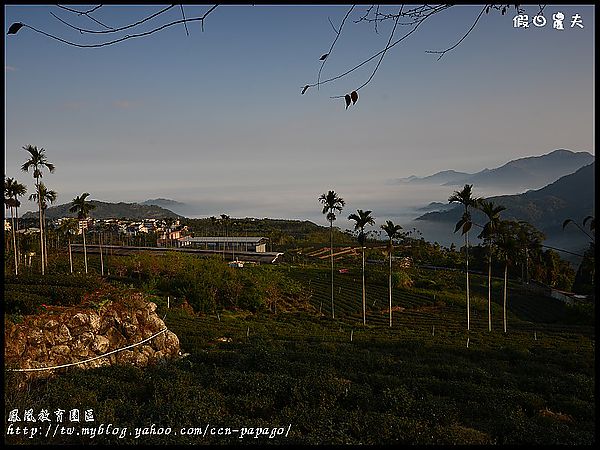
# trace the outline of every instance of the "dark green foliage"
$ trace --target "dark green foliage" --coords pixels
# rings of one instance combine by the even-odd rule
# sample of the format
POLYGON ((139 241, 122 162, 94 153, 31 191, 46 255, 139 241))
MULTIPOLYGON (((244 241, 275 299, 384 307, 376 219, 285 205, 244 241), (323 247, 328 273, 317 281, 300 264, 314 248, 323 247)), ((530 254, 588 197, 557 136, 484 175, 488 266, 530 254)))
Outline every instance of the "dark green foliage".
MULTIPOLYGON (((359 270, 336 276, 341 292, 336 294, 337 321, 308 312, 261 306, 255 313, 235 309, 191 315, 179 308, 158 307, 170 330, 178 335, 185 358, 143 369, 115 366, 85 371, 69 369, 56 378, 28 383, 19 391, 10 372, 5 382, 5 409, 93 409, 97 423, 110 423, 133 430, 154 423, 180 432, 181 428, 212 426, 235 427, 291 427, 287 438, 220 436, 146 436, 142 439, 108 437, 96 438, 95 444, 259 444, 444 445, 467 444, 544 444, 591 445, 595 439, 595 364, 593 327, 565 320, 566 306, 557 301, 527 294, 518 284, 510 282, 508 334, 501 333, 500 297, 494 297, 494 328, 489 334, 485 309, 486 276, 472 276, 473 316, 469 348, 465 347, 463 277, 460 272, 405 269, 412 281, 431 279, 442 289, 394 288, 394 304, 405 308, 394 312, 394 325, 391 329, 380 309, 387 294, 387 281, 384 275, 378 283, 378 269, 368 266, 374 280, 367 290, 369 325, 359 324, 361 316, 359 270)), ((195 284, 221 277, 220 292, 234 292, 236 284, 249 279, 258 287, 269 285, 273 295, 284 292, 287 299, 309 292, 311 305, 318 305, 321 297, 329 299, 328 267, 260 267, 230 271, 221 262, 207 261, 211 268, 174 258, 163 266, 150 259, 131 260, 133 283, 148 283, 155 277, 155 290, 164 277, 179 278, 186 270, 193 274, 179 287, 193 293, 195 284)), ((42 441, 51 444, 89 444, 89 437, 73 436, 42 441)), ((11 444, 32 443, 12 435, 6 441, 11 444)))
POLYGON ((220 257, 202 258, 173 252, 163 256, 148 254, 139 254, 128 257, 121 257, 116 263, 116 273, 120 275, 119 279, 133 282, 136 286, 146 289, 147 293, 169 295, 176 298, 175 305, 180 304, 185 300, 191 305, 195 312, 207 313, 224 310, 241 309, 249 311, 270 310, 275 311, 278 303, 280 308, 294 309, 306 303, 302 296, 303 289, 298 283, 286 277, 284 272, 275 270, 269 266, 245 267, 241 269, 229 267, 220 257))
POLYGON ((42 310, 42 304, 50 305, 65 306, 79 305, 86 300, 86 294, 90 294, 101 289, 109 289, 108 285, 100 278, 94 275, 87 275, 75 274, 67 276, 63 275, 45 275, 43 278, 37 275, 29 274, 14 276, 5 275, 4 292, 4 302, 5 312, 9 314, 33 314, 42 310))

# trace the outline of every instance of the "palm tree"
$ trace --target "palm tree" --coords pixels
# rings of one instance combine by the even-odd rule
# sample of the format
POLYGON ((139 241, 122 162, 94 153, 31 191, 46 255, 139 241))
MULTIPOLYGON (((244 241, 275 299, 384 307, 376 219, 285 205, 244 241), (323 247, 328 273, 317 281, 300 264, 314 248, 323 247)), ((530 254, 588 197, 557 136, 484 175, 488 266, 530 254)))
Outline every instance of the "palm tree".
MULTIPOLYGON (((10 178, 5 176, 4 181, 4 205, 8 208, 10 208, 10 218, 12 223, 11 226, 13 241, 13 249, 15 256, 15 275, 19 275, 19 262, 17 252, 17 241, 15 227, 15 218, 14 209, 16 205, 17 200, 15 200, 13 195, 14 187, 17 183, 14 178, 10 178)), ((6 247, 10 248, 10 244, 6 247)))
POLYGON ((507 282, 508 266, 511 259, 518 249, 518 236, 520 226, 521 225, 513 221, 499 221, 498 227, 494 237, 495 244, 499 251, 505 262, 503 298, 503 325, 504 333, 507 333, 507 319, 506 315, 507 299, 507 282))
MULTIPOLYGON (((13 194, 15 213, 15 231, 18 232, 19 228, 19 218, 18 209, 21 205, 19 198, 23 196, 27 193, 27 189, 26 185, 19 183, 15 183, 15 184, 12 190, 13 194)), ((20 242, 17 238, 16 243, 18 259, 20 259, 20 242)))
MULTIPOLYGON (((87 219, 90 211, 97 206, 85 200, 90 194, 86 192, 72 200, 72 205, 69 209, 70 212, 76 212, 80 221, 87 219)), ((85 234, 86 225, 82 229, 83 240, 84 254, 85 270, 86 274, 88 273, 87 256, 85 234)))
POLYGON ((396 225, 391 221, 387 220, 385 224, 381 225, 381 229, 385 231, 388 236, 389 240, 389 284, 389 322, 390 328, 392 325, 392 264, 393 244, 393 240, 396 236, 400 234, 400 230, 402 230, 402 226, 396 225))
POLYGON ((506 209, 503 205, 495 205, 493 202, 482 199, 477 206, 479 210, 483 212, 487 217, 488 221, 484 226, 482 231, 478 237, 484 239, 488 245, 488 331, 491 332, 491 278, 492 256, 493 239, 498 229, 500 222, 500 213, 506 209))
POLYGON ((335 318, 334 301, 334 271, 333 248, 333 221, 336 220, 336 212, 340 213, 345 205, 343 198, 339 197, 335 191, 331 190, 326 194, 322 194, 318 199, 323 205, 322 213, 325 214, 327 219, 330 223, 330 249, 331 271, 331 302, 332 318, 335 318))
MULTIPOLYGON (((40 204, 42 209, 42 220, 45 229, 46 222, 45 211, 48 205, 48 202, 53 203, 56 201, 57 197, 56 191, 48 190, 44 183, 40 182, 37 193, 32 193, 29 197, 29 201, 36 201, 40 204)), ((44 265, 47 270, 47 234, 45 234, 43 244, 42 254, 44 255, 44 265)))
POLYGON ((354 230, 359 232, 358 237, 358 241, 361 246, 362 254, 362 293, 363 315, 363 325, 366 325, 366 304, 365 281, 365 249, 366 235, 363 228, 368 225, 374 225, 376 220, 370 215, 373 211, 364 211, 360 209, 357 209, 357 214, 350 214, 348 217, 349 220, 355 220, 355 225, 354 230))
POLYGON ((73 273, 73 268, 71 248, 71 236, 76 233, 78 226, 76 218, 68 218, 63 220, 59 226, 58 231, 67 236, 69 253, 70 269, 71 273, 73 273))
POLYGON ((578 224, 578 223, 571 219, 566 219, 563 223, 562 227, 564 232, 565 227, 570 223, 574 225, 582 232, 591 240, 592 244, 595 244, 595 217, 590 215, 583 219, 582 223, 583 227, 578 224), (588 221, 590 222, 589 224, 590 234, 584 229, 588 221))
POLYGON ((466 184, 461 191, 455 191, 453 195, 449 197, 448 201, 461 203, 464 207, 464 212, 462 217, 456 225, 454 233, 455 232, 462 228, 462 233, 465 237, 466 261, 466 290, 467 312, 467 331, 470 331, 470 305, 469 282, 469 268, 468 249, 469 245, 468 236, 468 232, 472 225, 471 216, 469 208, 477 206, 479 199, 472 196, 472 185, 466 184))
MULTIPOLYGON (((44 147, 39 149, 35 146, 28 145, 22 148, 30 154, 29 159, 22 165, 21 169, 26 172, 33 168, 33 176, 36 181, 36 189, 39 194, 40 180, 43 175, 43 169, 47 168, 51 174, 55 171, 55 166, 47 160, 44 147)), ((41 272, 43 276, 45 272, 45 263, 43 250, 44 246, 41 196, 38 196, 38 210, 39 214, 40 236, 41 262, 41 272)))
POLYGON ((538 230, 532 225, 525 221, 519 221, 516 230, 516 237, 518 245, 521 250, 520 255, 521 262, 522 282, 529 283, 529 264, 530 260, 539 262, 542 250, 542 244, 545 239, 545 235, 538 230))

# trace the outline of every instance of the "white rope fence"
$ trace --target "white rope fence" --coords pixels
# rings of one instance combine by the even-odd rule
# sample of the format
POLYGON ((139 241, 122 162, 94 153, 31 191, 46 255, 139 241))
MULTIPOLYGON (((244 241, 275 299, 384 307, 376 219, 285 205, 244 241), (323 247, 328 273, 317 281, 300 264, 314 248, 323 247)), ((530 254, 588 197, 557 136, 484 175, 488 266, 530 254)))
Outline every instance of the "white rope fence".
POLYGON ((160 334, 168 330, 166 327, 165 328, 149 337, 137 343, 126 346, 92 358, 83 361, 65 364, 57 366, 49 367, 32 368, 16 369, 7 369, 5 370, 16 372, 29 372, 47 370, 51 370, 73 366, 87 363, 110 355, 142 344, 154 338, 160 334))

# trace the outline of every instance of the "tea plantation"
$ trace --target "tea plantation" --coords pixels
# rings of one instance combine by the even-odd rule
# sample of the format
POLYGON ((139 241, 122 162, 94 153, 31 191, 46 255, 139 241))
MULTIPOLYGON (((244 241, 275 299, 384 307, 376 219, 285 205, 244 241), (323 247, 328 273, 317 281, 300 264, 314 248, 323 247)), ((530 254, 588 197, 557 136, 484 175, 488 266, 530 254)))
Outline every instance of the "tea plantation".
MULTIPOLYGON (((385 269, 370 269, 367 275, 367 326, 362 325, 361 271, 357 266, 335 276, 335 319, 331 318, 330 270, 324 265, 282 265, 267 270, 276 272, 277 286, 292 286, 296 297, 298 284, 310 305, 295 309, 275 304, 251 311, 233 307, 198 314, 166 303, 166 293, 147 280, 138 282, 152 285, 161 316, 180 340, 183 356, 178 360, 143 369, 114 366, 85 371, 71 368, 51 379, 29 383, 25 389, 14 389, 15 373, 5 373, 5 411, 93 409, 95 421, 90 425, 126 429, 123 434, 82 435, 78 424, 74 434, 33 439, 4 433, 8 444, 142 444, 543 444, 589 445, 595 442, 595 339, 592 309, 569 307, 553 299, 534 296, 512 281, 509 286, 508 333, 502 331, 502 281, 494 279, 492 332, 487 329, 487 278, 472 276, 471 331, 467 334, 463 273, 410 268, 404 277, 396 277, 393 292, 393 326, 389 327, 387 277, 385 269)), ((265 279, 265 267, 246 268, 248 279, 265 279)))

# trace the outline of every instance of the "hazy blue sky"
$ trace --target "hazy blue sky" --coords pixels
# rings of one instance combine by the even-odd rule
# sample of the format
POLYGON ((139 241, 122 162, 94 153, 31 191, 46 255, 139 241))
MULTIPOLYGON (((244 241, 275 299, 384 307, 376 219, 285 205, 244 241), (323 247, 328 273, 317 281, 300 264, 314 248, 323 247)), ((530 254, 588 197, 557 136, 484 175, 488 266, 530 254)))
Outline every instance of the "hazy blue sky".
MULTIPOLYGON (((439 61, 425 50, 441 50, 457 42, 478 14, 481 6, 457 6, 430 19, 413 35, 390 50, 372 82, 360 91, 359 102, 345 111, 343 100, 329 98, 352 91, 370 76, 374 62, 347 77, 300 94, 302 86, 316 81, 321 57, 336 37, 328 18, 338 27, 349 6, 256 6, 220 6, 207 17, 203 33, 198 23, 189 24, 189 38, 182 24, 146 37, 102 48, 84 49, 71 47, 24 28, 16 35, 5 36, 5 173, 34 188, 31 176, 19 170, 27 155, 22 147, 29 144, 44 147, 57 172, 43 176, 45 184, 58 192, 58 203, 65 203, 85 191, 102 201, 140 201, 161 196, 197 205, 197 214, 313 219, 325 224, 316 197, 332 188, 347 201, 343 217, 359 208, 372 210, 377 219, 402 216, 402 209, 420 202, 446 201, 451 192, 411 192, 388 181, 413 174, 422 176, 446 169, 474 172, 504 164, 511 159, 547 153, 558 148, 594 152, 594 6, 547 6, 543 15, 549 20, 544 28, 514 29, 514 9, 504 16, 497 12, 485 15, 466 41, 439 61), (565 13, 564 31, 552 29, 552 13, 565 13), (580 14, 584 29, 569 26, 573 14, 580 14)), ((324 69, 322 80, 337 75, 385 47, 392 23, 381 24, 377 35, 372 24, 352 22, 364 14, 367 6, 356 6, 324 69)), ((53 6, 5 5, 5 30, 16 20, 79 43, 89 38, 60 24, 50 13, 88 28, 101 29, 99 25, 53 6)), ((94 13, 96 18, 116 28, 161 10, 162 6, 106 6, 94 13)), ((187 18, 201 16, 211 5, 184 7, 187 18)), ((181 18, 180 8, 172 8, 159 23, 181 18)), ((538 7, 526 7, 531 19, 538 7)), ((24 210, 36 208, 25 199, 24 210)), ((408 29, 402 26, 396 37, 408 29)))

